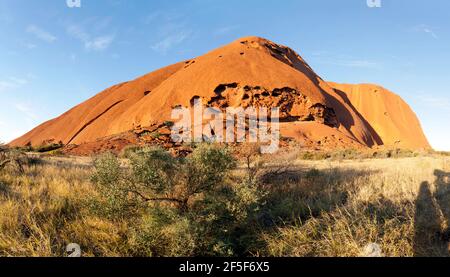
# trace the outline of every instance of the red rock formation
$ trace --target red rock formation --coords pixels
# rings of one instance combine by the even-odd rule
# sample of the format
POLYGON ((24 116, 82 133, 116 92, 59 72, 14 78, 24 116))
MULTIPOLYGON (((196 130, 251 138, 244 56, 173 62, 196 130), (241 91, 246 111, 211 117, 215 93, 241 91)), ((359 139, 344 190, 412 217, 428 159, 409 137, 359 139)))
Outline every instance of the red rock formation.
POLYGON ((373 129, 381 140, 381 144, 387 146, 414 149, 429 149, 431 148, 423 132, 418 118, 406 102, 399 96, 380 86, 369 84, 352 85, 344 84, 329 83, 346 101, 351 103, 354 107, 373 129))
MULTIPOLYGON (((377 98, 377 93, 367 89, 367 93, 358 93, 349 86, 341 86, 323 81, 299 55, 289 48, 258 37, 246 37, 191 60, 172 65, 148 74, 135 80, 111 87, 60 116, 37 127, 28 133, 10 143, 13 147, 30 144, 39 145, 51 142, 61 142, 67 145, 91 145, 95 148, 96 141, 102 141, 102 146, 111 137, 116 137, 125 134, 130 142, 136 139, 129 139, 130 133, 138 134, 138 142, 142 134, 158 131, 170 117, 172 109, 177 106, 189 107, 193 99, 200 98, 205 105, 221 108, 243 106, 280 107, 281 130, 282 136, 287 136, 311 144, 315 143, 332 147, 371 147, 400 141, 399 146, 418 148, 430 148, 414 114, 405 103, 380 88, 378 93, 386 96, 377 98), (378 99, 373 112, 368 104, 374 99, 378 99), (382 117, 384 112, 389 114, 389 124, 382 117), (378 114, 379 107, 383 107, 382 115, 378 114)), ((166 139, 159 139, 164 143, 168 143, 166 139)))

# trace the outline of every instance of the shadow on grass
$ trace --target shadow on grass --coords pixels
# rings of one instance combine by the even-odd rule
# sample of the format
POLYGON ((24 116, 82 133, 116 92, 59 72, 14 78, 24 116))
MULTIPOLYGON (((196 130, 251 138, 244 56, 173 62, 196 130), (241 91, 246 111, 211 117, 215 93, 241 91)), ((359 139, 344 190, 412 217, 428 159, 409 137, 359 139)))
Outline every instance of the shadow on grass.
MULTIPOLYGON (((277 168, 267 168, 264 174, 260 175, 260 180, 263 184, 261 189, 268 192, 267 196, 264 200, 264 208, 259 214, 257 221, 258 230, 252 230, 253 236, 246 238, 247 243, 249 243, 251 249, 268 249, 267 241, 260 238, 259 234, 264 233, 270 236, 276 236, 279 232, 278 227, 285 227, 302 225, 314 218, 320 218, 323 213, 330 213, 347 205, 351 193, 356 190, 361 181, 379 172, 378 170, 360 170, 334 167, 320 170, 308 167, 303 167, 299 166, 281 169, 277 168)), ((249 254, 244 251, 243 255, 249 254)))
POLYGON ((432 185, 427 182, 423 182, 420 187, 418 196, 415 203, 414 238, 414 256, 418 257, 441 256, 449 257, 450 230, 448 226, 450 223, 450 173, 439 170, 435 170, 434 174, 436 178, 435 183, 436 192, 432 193, 432 185))
POLYGON ((346 206, 349 194, 355 187, 355 180, 376 174, 379 171, 371 170, 362 170, 335 168, 331 168, 322 170, 298 167, 300 168, 288 169, 284 171, 278 172, 269 171, 261 176, 265 189, 270 192, 266 199, 266 208, 263 214, 263 226, 268 227, 283 224, 283 225, 296 222, 299 220, 305 221, 313 217, 317 217, 324 212, 330 212, 339 207, 346 206))

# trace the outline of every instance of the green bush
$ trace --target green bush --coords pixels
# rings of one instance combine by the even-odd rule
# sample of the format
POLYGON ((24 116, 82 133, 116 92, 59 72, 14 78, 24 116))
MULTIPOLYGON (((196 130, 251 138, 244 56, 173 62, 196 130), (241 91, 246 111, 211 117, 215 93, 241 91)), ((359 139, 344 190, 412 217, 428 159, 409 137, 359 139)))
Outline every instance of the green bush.
POLYGON ((106 154, 98 158, 94 163, 95 169, 92 179, 100 196, 89 202, 93 209, 114 219, 131 221, 133 226, 132 244, 136 250, 131 255, 158 256, 210 255, 228 256, 240 251, 243 242, 236 233, 256 214, 262 204, 263 194, 254 180, 250 178, 244 178, 236 184, 230 180, 230 171, 236 168, 236 162, 228 149, 216 145, 204 144, 197 147, 192 154, 185 158, 175 158, 161 148, 146 148, 138 149, 130 154, 130 167, 121 167, 119 160, 112 154, 106 154))
POLYGON ((127 179, 118 159, 113 153, 106 153, 98 157, 94 162, 95 172, 91 178, 97 190, 101 196, 100 198, 92 197, 88 204, 93 212, 111 219, 119 219, 129 217, 135 210, 137 203, 128 192, 128 188, 127 179))
POLYGON ((122 149, 122 150, 119 157, 129 159, 133 154, 143 149, 143 147, 138 145, 129 145, 122 149))
POLYGON ((195 253, 196 243, 200 238, 197 237, 192 223, 189 219, 178 214, 175 209, 161 208, 150 209, 139 221, 139 224, 132 229, 129 241, 131 248, 131 255, 136 256, 158 257, 159 256, 173 257, 180 256, 191 256, 195 253))
POLYGON ((35 148, 34 151, 41 153, 51 152, 52 151, 57 150, 63 147, 64 145, 61 143, 54 143, 50 144, 42 145, 40 146, 35 148))
POLYGON ((132 183, 130 184, 133 189, 143 195, 160 195, 170 193, 173 189, 175 183, 174 176, 178 167, 176 159, 172 157, 169 153, 159 148, 144 148, 134 152, 130 156, 130 160, 132 172, 131 179, 132 183))
POLYGON ((13 170, 18 172, 21 174, 25 173, 24 172, 24 167, 28 162, 28 157, 21 151, 17 149, 11 148, 3 144, 0 144, 0 171, 4 170, 8 167, 13 170))

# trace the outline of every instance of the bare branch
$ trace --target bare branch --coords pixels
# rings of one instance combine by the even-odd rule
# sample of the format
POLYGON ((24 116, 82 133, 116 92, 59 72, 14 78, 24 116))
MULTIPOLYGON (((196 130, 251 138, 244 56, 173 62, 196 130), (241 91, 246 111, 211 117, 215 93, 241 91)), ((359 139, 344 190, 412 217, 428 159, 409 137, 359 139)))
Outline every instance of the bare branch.
POLYGON ((140 192, 135 190, 128 190, 128 192, 135 194, 144 200, 144 201, 149 202, 153 201, 156 202, 173 202, 181 204, 183 204, 186 202, 176 198, 164 197, 150 198, 146 196, 140 192))

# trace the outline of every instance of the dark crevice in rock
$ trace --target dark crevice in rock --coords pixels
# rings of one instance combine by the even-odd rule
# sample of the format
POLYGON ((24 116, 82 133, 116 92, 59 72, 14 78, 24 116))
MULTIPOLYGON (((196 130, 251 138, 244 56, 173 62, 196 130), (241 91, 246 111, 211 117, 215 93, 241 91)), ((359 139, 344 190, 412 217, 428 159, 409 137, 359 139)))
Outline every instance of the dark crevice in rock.
POLYGON ((251 106, 256 108, 260 107, 273 108, 279 108, 280 112, 280 116, 279 120, 282 122, 307 121, 315 121, 333 127, 338 127, 339 124, 334 110, 322 104, 317 104, 311 103, 310 99, 299 91, 293 88, 288 87, 278 88, 271 90, 266 89, 259 86, 240 86, 235 82, 230 84, 220 84, 214 91, 216 96, 210 98, 207 102, 208 107, 216 107, 223 110, 229 107, 239 107, 246 108, 251 106))
POLYGON ((197 61, 193 60, 191 61, 186 61, 185 63, 186 65, 184 67, 185 69, 192 65, 197 61))
POLYGON ((312 116, 314 120, 312 121, 316 121, 332 127, 338 127, 339 125, 334 109, 324 106, 326 105, 320 104, 316 104, 311 107, 310 108, 310 116, 312 116))
POLYGON ((238 84, 236 83, 233 83, 229 84, 220 84, 219 87, 218 85, 214 91, 216 94, 220 94, 224 92, 227 88, 237 88, 238 84))
POLYGON ((104 111, 89 121, 73 135, 67 144, 70 144, 78 135, 95 121, 99 118, 105 114, 113 108, 125 100, 121 100, 119 101, 118 101, 113 104, 104 111))

